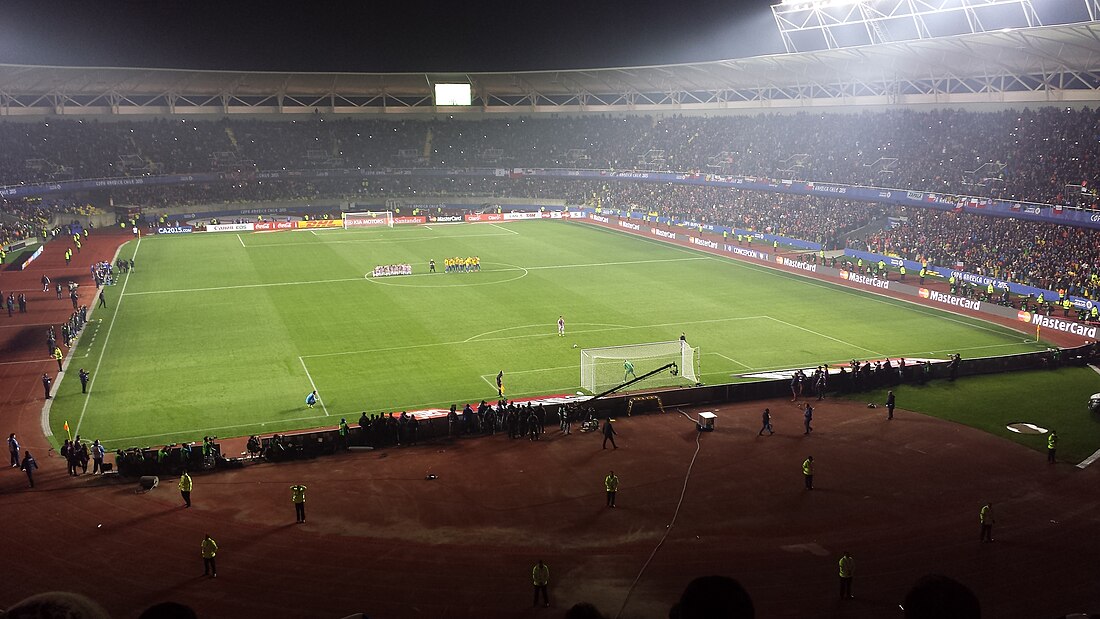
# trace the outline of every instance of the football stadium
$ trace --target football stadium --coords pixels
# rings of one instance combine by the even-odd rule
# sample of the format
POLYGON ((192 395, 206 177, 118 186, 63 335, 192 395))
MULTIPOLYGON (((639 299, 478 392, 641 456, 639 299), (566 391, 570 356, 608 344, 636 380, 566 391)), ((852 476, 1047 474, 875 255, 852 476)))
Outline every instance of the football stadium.
POLYGON ((0 378, 11 468, 0 481, 0 507, 13 566, 0 605, 11 617, 1038 617, 1100 617, 1100 584, 1094 574, 1100 518, 1100 192, 1100 7, 1092 0, 1058 13, 1030 0, 948 0, 930 3, 810 0, 771 8, 780 53, 695 63, 546 71, 439 73, 321 73, 0 64, 0 378))

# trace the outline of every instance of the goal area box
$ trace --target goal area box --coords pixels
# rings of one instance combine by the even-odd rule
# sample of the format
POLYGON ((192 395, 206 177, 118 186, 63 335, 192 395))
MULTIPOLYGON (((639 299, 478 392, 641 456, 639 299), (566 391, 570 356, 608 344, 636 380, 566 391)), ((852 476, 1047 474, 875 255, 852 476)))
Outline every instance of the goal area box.
POLYGON ((581 387, 593 393, 597 393, 653 371, 669 363, 676 363, 675 372, 661 372, 638 383, 644 387, 680 386, 697 383, 699 350, 681 339, 668 342, 645 343, 607 347, 582 349, 580 359, 581 387), (633 366, 633 376, 627 372, 626 362, 633 366))

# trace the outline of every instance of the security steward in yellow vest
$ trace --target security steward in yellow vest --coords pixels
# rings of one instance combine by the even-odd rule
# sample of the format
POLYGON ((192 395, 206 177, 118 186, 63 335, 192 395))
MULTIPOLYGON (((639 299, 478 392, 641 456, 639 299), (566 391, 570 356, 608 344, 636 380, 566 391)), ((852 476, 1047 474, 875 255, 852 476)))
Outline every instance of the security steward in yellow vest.
POLYGON ((294 503, 296 514, 296 523, 305 523, 305 504, 307 487, 301 484, 297 484, 291 487, 292 495, 292 502, 294 503))
POLYGON ((987 503, 980 509, 981 542, 993 542, 992 529, 994 523, 994 519, 992 507, 992 503, 987 503))
POLYGON ((851 588, 853 575, 853 560, 849 552, 845 551, 839 560, 838 567, 840 586, 840 597, 843 599, 851 599, 854 597, 851 592, 851 588))
POLYGON ((605 478, 605 487, 607 498, 607 507, 616 508, 615 502, 617 491, 619 484, 619 479, 612 470, 608 474, 605 478))
POLYGON ((533 606, 538 606, 538 601, 540 593, 543 599, 544 607, 550 607, 547 590, 549 578, 549 567, 540 559, 536 565, 532 569, 532 580, 534 591, 534 599, 533 606))
POLYGON ((802 470, 804 475, 805 487, 808 490, 813 490, 814 460, 813 456, 809 456, 804 461, 802 465, 802 470))
POLYGON ((201 544, 201 553, 204 565, 204 576, 209 575, 215 579, 217 575, 215 558, 218 547, 215 541, 207 534, 204 538, 201 544))
POLYGON ((1047 443, 1048 449, 1048 463, 1053 464, 1056 462, 1056 447, 1058 439, 1055 429, 1051 429, 1048 435, 1048 439, 1047 443))
POLYGON ((187 508, 191 507, 191 499, 190 497, 193 486, 193 481, 187 471, 183 471, 179 481, 178 487, 187 508))

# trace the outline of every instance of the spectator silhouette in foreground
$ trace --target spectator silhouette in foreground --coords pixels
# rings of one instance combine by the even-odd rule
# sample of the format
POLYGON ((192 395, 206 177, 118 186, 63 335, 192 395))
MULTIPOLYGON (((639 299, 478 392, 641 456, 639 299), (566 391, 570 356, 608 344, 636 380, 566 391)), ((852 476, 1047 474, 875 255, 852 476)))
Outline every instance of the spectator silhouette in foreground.
POLYGON ((906 619, 979 619, 981 615, 980 604, 974 593, 966 586, 948 577, 937 574, 930 574, 919 579, 905 596, 902 606, 906 619))
POLYGON ((706 576, 697 578, 688 584, 677 603, 669 611, 669 619, 753 619, 755 615, 754 605, 748 593, 737 580, 723 576, 706 576))
POLYGON ((100 604, 80 594, 68 592, 46 592, 31 596, 22 600, 11 607, 3 617, 14 619, 34 619, 60 617, 68 619, 110 619, 110 615, 100 604))

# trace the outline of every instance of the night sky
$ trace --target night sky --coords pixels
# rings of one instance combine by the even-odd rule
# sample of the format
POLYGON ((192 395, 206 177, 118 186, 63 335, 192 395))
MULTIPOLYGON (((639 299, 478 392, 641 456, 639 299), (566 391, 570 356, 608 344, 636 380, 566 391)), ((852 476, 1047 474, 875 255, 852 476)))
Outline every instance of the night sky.
POLYGON ((1 0, 0 5, 0 63, 44 65, 150 67, 240 70, 385 72, 499 71, 630 66, 727 59, 784 51, 769 9, 772 0, 571 0, 456 2, 410 2, 378 0, 359 2, 222 2, 165 0, 60 2, 55 0, 1 0))

